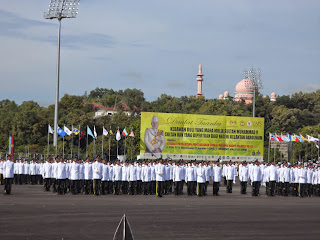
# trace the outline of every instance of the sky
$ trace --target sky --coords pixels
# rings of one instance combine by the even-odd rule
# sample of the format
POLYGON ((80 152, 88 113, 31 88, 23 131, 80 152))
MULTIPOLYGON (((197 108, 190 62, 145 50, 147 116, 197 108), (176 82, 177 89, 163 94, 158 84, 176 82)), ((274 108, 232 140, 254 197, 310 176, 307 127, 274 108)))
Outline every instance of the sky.
MULTIPOLYGON (((140 89, 144 92, 146 100, 152 101, 165 94, 177 97, 195 95, 197 91, 197 76, 199 63, 203 65, 203 94, 208 99, 215 99, 227 89, 233 97, 236 84, 244 78, 243 70, 250 68, 261 68, 263 86, 262 95, 270 95, 273 90, 279 95, 289 95, 298 91, 309 92, 320 89, 320 40, 320 1, 274 0, 263 1, 249 0, 163 0, 159 1, 141 0, 106 1, 98 0, 81 0, 78 14, 76 19, 62 19, 61 45, 60 98, 65 94, 82 95, 96 88, 111 88, 115 90, 130 88, 140 89)), ((35 100, 42 106, 54 105, 55 97, 58 26, 58 20, 45 20, 42 15, 47 11, 50 0, 2 0, 0 6, 0 41, 1 45, 0 58, 0 100, 6 99, 13 100, 20 104, 24 101, 35 100)))

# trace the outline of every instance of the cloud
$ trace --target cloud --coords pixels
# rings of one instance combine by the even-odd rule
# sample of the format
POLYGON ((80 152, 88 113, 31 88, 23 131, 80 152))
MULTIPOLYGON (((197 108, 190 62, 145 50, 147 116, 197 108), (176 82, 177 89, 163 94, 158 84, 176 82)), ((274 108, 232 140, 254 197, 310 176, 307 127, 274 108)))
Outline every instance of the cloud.
POLYGON ((41 21, 33 20, 21 17, 15 14, 2 10, 0 10, 0 36, 4 36, 11 37, 26 39, 24 38, 28 35, 25 32, 30 29, 34 27, 43 27, 54 26, 54 24, 41 21))
MULTIPOLYGON (((114 47, 116 43, 112 36, 106 35, 107 34, 91 33, 85 33, 80 35, 62 34, 61 37, 61 43, 64 47, 72 49, 77 49, 90 47, 105 48, 112 48, 114 47)), ((58 44, 57 43, 57 36, 47 36, 49 37, 33 38, 31 39, 41 41, 48 42, 54 45, 58 44)))
POLYGON ((142 73, 140 72, 130 71, 125 72, 121 73, 121 77, 122 76, 130 78, 133 78, 137 80, 142 80, 142 73))
POLYGON ((184 87, 185 86, 185 82, 181 81, 172 81, 167 83, 169 87, 172 87, 177 88, 184 87))
POLYGON ((314 92, 320 89, 320 84, 317 84, 312 83, 308 84, 297 87, 290 89, 292 94, 297 92, 301 92, 300 91, 305 93, 306 92, 314 92))
MULTIPOLYGON (((57 24, 49 22, 39 21, 21 17, 15 14, 2 10, 0 10, 0 36, 11 37, 26 40, 38 41, 43 42, 47 42, 56 45, 57 43, 57 36, 55 35, 57 24), (49 36, 43 36, 42 30, 49 27, 53 29, 49 36)), ((96 33, 83 33, 75 34, 61 33, 61 42, 65 48, 77 49, 86 47, 109 48, 114 47, 116 42, 112 36, 106 34, 96 33)))

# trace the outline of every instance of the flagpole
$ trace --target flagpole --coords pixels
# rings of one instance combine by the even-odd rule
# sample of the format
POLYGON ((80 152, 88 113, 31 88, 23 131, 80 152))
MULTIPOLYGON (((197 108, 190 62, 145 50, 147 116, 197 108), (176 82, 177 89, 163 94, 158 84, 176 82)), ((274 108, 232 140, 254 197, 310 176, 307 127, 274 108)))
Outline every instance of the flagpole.
POLYGON ((55 151, 55 155, 57 158, 58 150, 57 152, 58 144, 58 140, 59 138, 57 136, 57 143, 55 151))
POLYGON ((64 136, 63 138, 63 160, 64 158, 64 136))
POLYGON ((94 158, 96 154, 95 147, 95 139, 94 137, 94 140, 93 153, 94 158))
POLYGON ((87 133, 86 146, 86 158, 88 155, 88 124, 87 126, 87 133))
MULTIPOLYGON (((117 139, 117 159, 119 155, 118 152, 118 143, 119 141, 117 139)), ((119 128, 118 126, 118 130, 119 132, 119 128)))
POLYGON ((307 157, 308 153, 307 155, 308 148, 307 143, 305 140, 306 145, 305 154, 305 161, 307 161, 307 157))
POLYGON ((80 156, 80 141, 81 133, 80 124, 79 126, 79 134, 78 132, 79 136, 78 147, 78 159, 80 156))
POLYGON ((71 148, 71 160, 73 156, 73 124, 72 126, 72 131, 71 136, 72 134, 71 148))
MULTIPOLYGON (((276 154, 277 144, 275 144, 274 151, 274 158, 273 162, 277 161, 276 160, 276 154)), ((275 134, 276 136, 276 133, 275 134)))
MULTIPOLYGON (((133 137, 131 137, 131 159, 132 159, 133 145, 133 137)), ((131 131, 132 133, 133 131, 133 127, 131 131)), ((130 132, 130 134, 131 134, 131 133, 130 132)))
MULTIPOLYGON (((311 160, 313 160, 313 144, 311 140, 311 160)), ((313 137, 313 134, 310 136, 313 137)))
MULTIPOLYGON (((125 137, 125 141, 124 152, 125 157, 126 155, 126 135, 125 137)), ((126 128, 127 127, 123 128, 126 129, 126 128)))
POLYGON ((47 158, 49 158, 49 124, 48 126, 48 141, 47 154, 47 158))
POLYGON ((292 141, 290 142, 292 145, 292 165, 294 163, 294 159, 295 155, 294 151, 295 149, 295 145, 292 141))
MULTIPOLYGON (((320 159, 320 141, 318 143, 318 162, 320 159)), ((318 139, 320 140, 320 136, 318 133, 318 139)))
POLYGON ((299 162, 301 162, 301 142, 299 138, 299 162))
MULTIPOLYGON (((102 152, 101 157, 103 160, 103 144, 104 136, 104 132, 102 135, 102 152)), ((103 126, 103 128, 104 128, 104 127, 103 126)))
POLYGON ((109 162, 110 160, 110 153, 111 147, 110 149, 111 143, 111 127, 110 125, 109 138, 109 162))
POLYGON ((269 139, 268 152, 268 164, 270 161, 270 144, 271 146, 270 137, 270 131, 269 134, 269 139))

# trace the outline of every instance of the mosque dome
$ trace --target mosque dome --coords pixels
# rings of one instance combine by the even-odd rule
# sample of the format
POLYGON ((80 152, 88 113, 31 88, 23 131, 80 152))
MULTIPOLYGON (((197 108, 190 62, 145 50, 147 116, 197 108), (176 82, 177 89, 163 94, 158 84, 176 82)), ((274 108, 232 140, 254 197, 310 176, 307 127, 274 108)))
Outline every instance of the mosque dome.
POLYGON ((269 100, 273 101, 276 101, 277 96, 275 92, 272 92, 271 95, 271 99, 269 100))
POLYGON ((225 91, 223 97, 225 98, 229 97, 229 92, 227 91, 225 91))
POLYGON ((235 89, 237 93, 241 93, 252 92, 253 90, 252 91, 252 86, 253 84, 251 79, 247 78, 246 78, 242 80, 236 85, 236 89, 235 89))
POLYGON ((219 96, 219 100, 222 100, 223 98, 223 94, 220 94, 219 96))

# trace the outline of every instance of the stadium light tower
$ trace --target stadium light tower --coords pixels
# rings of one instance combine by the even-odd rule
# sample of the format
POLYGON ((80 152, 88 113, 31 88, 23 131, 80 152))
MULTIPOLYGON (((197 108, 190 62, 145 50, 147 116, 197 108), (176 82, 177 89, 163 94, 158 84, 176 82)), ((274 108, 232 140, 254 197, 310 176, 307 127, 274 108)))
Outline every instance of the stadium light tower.
POLYGON ((58 31, 58 49, 57 66, 57 70, 56 93, 55 103, 54 126, 54 140, 53 142, 54 146, 57 146, 58 138, 58 114, 59 92, 59 88, 60 66, 60 46, 61 24, 61 20, 64 18, 76 18, 78 11, 80 0, 50 0, 48 11, 44 13, 44 18, 47 19, 58 19, 59 24, 58 31))
POLYGON ((256 69, 252 68, 248 70, 246 70, 244 71, 245 79, 246 79, 245 83, 245 87, 248 89, 251 89, 253 93, 253 102, 252 100, 253 106, 253 117, 255 117, 255 102, 256 92, 263 88, 263 87, 261 79, 261 70, 260 68, 256 69))

